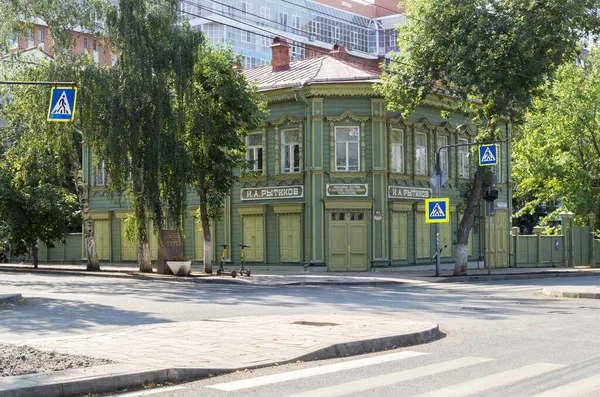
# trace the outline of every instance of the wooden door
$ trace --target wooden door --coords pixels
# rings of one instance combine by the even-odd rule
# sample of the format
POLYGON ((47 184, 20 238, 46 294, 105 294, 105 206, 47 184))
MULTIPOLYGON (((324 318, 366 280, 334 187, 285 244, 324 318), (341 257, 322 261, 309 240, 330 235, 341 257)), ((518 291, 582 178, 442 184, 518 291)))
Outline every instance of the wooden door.
POLYGON ((279 217, 280 233, 279 232, 280 240, 280 262, 300 262, 301 258, 300 251, 301 240, 300 235, 300 215, 282 215, 279 217))

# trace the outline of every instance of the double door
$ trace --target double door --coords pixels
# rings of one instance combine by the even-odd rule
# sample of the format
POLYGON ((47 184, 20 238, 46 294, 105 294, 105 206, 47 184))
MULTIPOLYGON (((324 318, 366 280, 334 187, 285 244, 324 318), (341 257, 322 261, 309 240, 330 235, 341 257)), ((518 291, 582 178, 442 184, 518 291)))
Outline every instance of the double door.
POLYGON ((338 272, 351 271, 367 271, 368 267, 367 260, 367 218, 365 212, 329 212, 329 245, 330 249, 329 270, 338 272))

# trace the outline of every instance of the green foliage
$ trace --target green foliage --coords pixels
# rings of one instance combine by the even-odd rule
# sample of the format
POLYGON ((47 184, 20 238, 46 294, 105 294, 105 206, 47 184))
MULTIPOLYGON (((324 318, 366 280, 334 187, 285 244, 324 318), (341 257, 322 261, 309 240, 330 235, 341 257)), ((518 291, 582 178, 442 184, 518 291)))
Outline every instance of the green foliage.
POLYGON ((484 129, 487 139, 493 135, 500 115, 519 120, 544 81, 565 58, 574 59, 580 38, 588 31, 599 32, 597 0, 547 1, 507 0, 503 1, 483 0, 468 1, 456 0, 406 0, 406 16, 409 24, 400 26, 398 43, 401 50, 394 55, 385 75, 381 89, 393 109, 401 111, 406 117, 430 92, 459 99, 459 105, 448 101, 449 106, 471 110, 475 123, 488 126, 484 129))
POLYGON ((585 217, 589 212, 600 213, 600 118, 598 114, 598 103, 600 103, 600 51, 594 48, 585 62, 587 69, 577 68, 575 63, 566 63, 559 69, 554 78, 545 85, 543 95, 536 99, 514 144, 513 162, 513 178, 516 184, 515 195, 523 204, 518 209, 517 215, 532 214, 538 206, 556 202, 562 203, 548 215, 555 216, 566 207, 577 215, 585 217))
POLYGON ((88 133, 97 161, 104 160, 108 173, 108 186, 110 193, 120 198, 125 196, 131 199, 136 217, 141 218, 149 210, 157 230, 163 228, 163 203, 168 206, 171 220, 178 231, 182 233, 182 215, 186 205, 189 160, 183 143, 183 134, 185 127, 185 115, 182 111, 183 91, 192 80, 194 55, 203 41, 202 33, 191 29, 189 25, 178 25, 176 3, 169 1, 121 0, 118 6, 109 10, 107 20, 108 36, 111 41, 118 43, 119 62, 99 80, 95 75, 91 84, 104 90, 104 95, 93 98, 95 104, 82 116, 95 125, 88 133))
POLYGON ((218 219, 225 198, 229 193, 236 179, 234 171, 244 167, 244 138, 247 133, 257 128, 266 115, 266 103, 260 98, 256 87, 249 85, 242 73, 231 66, 241 62, 239 56, 235 56, 232 49, 218 46, 205 45, 195 53, 194 84, 185 93, 186 135, 186 149, 190 157, 190 176, 193 185, 202 197, 206 197, 206 201, 200 204, 205 205, 210 219, 218 219))
POLYGON ((76 196, 64 187, 65 182, 56 171, 55 163, 56 159, 54 153, 46 148, 21 146, 19 141, 12 146, 5 150, 0 167, 0 232, 4 239, 8 240, 12 251, 17 255, 25 254, 39 241, 51 248, 56 240, 63 242, 77 214, 77 201, 76 196), (27 151, 27 155, 22 154, 27 151))
POLYGON ((188 261, 188 258, 181 256, 174 256, 170 257, 169 261, 173 261, 184 262, 188 261))

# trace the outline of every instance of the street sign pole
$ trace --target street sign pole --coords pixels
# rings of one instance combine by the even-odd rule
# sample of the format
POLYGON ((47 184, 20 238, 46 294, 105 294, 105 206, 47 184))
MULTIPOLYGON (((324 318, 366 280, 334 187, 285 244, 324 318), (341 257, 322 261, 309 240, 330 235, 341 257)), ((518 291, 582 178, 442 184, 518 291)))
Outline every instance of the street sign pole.
MULTIPOLYGON (((437 176, 436 181, 435 193, 435 197, 439 199, 441 194, 441 181, 442 175, 440 167, 440 152, 439 148, 436 152, 436 158, 435 171, 437 176)), ((440 237, 440 224, 436 222, 436 269, 435 276, 440 277, 441 258, 440 257, 440 244, 441 246, 440 237)), ((445 210, 448 211, 448 208, 445 210)))

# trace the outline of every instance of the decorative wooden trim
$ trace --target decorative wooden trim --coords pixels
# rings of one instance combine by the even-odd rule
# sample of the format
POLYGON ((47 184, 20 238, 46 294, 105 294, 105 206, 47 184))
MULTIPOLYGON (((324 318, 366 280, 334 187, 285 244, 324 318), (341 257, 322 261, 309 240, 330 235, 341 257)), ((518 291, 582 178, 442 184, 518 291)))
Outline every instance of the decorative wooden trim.
POLYGON ((329 199, 324 201, 326 211, 344 211, 348 210, 367 211, 371 211, 373 207, 374 200, 368 199, 357 200, 353 199, 352 200, 348 199, 343 200, 337 199, 329 199))
POLYGON ((114 213, 115 213, 115 217, 119 219, 124 219, 128 217, 129 215, 133 215, 133 210, 115 210, 114 213))
POLYGON ((332 178, 346 179, 350 178, 363 178, 361 179, 367 178, 368 174, 367 172, 330 172, 328 173, 331 179, 332 178))
POLYGON ((274 176, 275 180, 280 181, 290 181, 290 183, 297 183, 292 181, 299 181, 300 179, 301 183, 304 183, 304 173, 283 173, 274 176))
POLYGON ((95 220, 109 220, 111 216, 110 216, 111 211, 91 211, 90 214, 92 219, 95 220))
POLYGON ((266 204, 260 204, 262 205, 241 206, 237 206, 239 216, 263 216, 266 212, 266 204))
POLYGON ((414 202, 402 201, 403 202, 395 201, 390 201, 388 205, 392 212, 412 212, 413 206, 414 206, 414 202))
POLYGON ((365 153, 366 149, 365 134, 365 123, 363 120, 360 125, 360 155, 361 163, 360 168, 363 173, 366 171, 366 157, 365 153))
POLYGON ((268 178, 267 177, 266 175, 264 175, 259 176, 252 176, 240 177, 240 182, 266 182, 268 178))
MULTIPOLYGON (((276 125, 274 129, 275 133, 275 170, 274 174, 277 175, 281 173, 280 154, 281 149, 280 146, 280 130, 279 125, 276 125)), ((265 157, 265 153, 263 153, 263 158, 265 157)))
POLYGON ((284 113, 280 119, 278 120, 271 121, 268 123, 274 126, 279 127, 280 127, 284 125, 285 124, 293 125, 302 123, 304 120, 304 118, 290 116, 288 113, 284 113))
POLYGON ((331 122, 339 122, 344 120, 348 118, 354 121, 359 122, 364 122, 368 121, 371 117, 362 117, 354 115, 350 110, 346 110, 339 116, 332 116, 326 117, 327 120, 331 122))
POLYGON ((267 175, 267 169, 266 171, 267 163, 266 159, 267 157, 267 129, 263 127, 262 132, 262 142, 261 144, 263 153, 262 154, 262 175, 265 176, 267 175))
POLYGON ((273 209, 275 213, 279 215, 286 214, 301 214, 303 209, 304 204, 300 203, 296 204, 272 204, 273 209))

